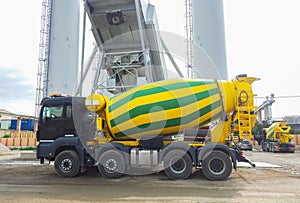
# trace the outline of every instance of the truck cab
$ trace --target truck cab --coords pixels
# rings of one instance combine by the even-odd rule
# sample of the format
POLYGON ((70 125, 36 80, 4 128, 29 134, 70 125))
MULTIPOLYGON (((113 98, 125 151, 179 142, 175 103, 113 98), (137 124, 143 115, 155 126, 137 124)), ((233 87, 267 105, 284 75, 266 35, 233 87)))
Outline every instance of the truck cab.
POLYGON ((37 140, 54 140, 61 137, 70 136, 75 136, 76 132, 72 117, 72 98, 68 97, 59 97, 55 98, 45 98, 42 102, 42 107, 39 118, 38 125, 37 140))
POLYGON ((89 113, 84 106, 84 98, 75 97, 54 96, 56 97, 48 97, 43 99, 41 103, 41 109, 38 121, 37 139, 39 143, 37 147, 37 157, 43 164, 45 159, 50 161, 54 161, 55 168, 58 175, 66 177, 73 177, 79 174, 85 167, 94 165, 94 161, 84 147, 78 135, 78 131, 83 130, 79 127, 77 130, 74 123, 74 114, 82 114, 82 118, 89 113))

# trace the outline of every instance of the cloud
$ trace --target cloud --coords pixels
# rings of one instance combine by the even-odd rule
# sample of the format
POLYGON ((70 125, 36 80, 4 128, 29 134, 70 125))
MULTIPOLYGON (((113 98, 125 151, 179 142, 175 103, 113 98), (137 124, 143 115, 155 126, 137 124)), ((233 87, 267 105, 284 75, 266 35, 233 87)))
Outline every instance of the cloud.
POLYGON ((30 84, 29 84, 27 79, 21 71, 16 69, 10 68, 5 68, 0 66, 0 101, 6 101, 8 102, 14 100, 18 100, 22 99, 29 100, 33 100, 35 97, 35 87, 30 84))

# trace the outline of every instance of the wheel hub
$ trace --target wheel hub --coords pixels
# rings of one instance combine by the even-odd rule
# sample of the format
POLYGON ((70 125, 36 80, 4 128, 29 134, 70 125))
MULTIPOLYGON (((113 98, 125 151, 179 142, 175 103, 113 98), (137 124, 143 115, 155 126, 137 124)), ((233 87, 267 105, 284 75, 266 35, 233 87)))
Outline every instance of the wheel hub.
POLYGON ((185 160, 180 157, 173 157, 175 158, 171 159, 170 164, 170 168, 172 171, 173 172, 177 174, 179 174, 183 172, 186 168, 186 164, 185 160))
POLYGON ((225 171, 226 167, 226 166, 223 160, 218 158, 213 158, 215 159, 211 159, 209 162, 209 169, 211 172, 212 173, 216 175, 220 175, 221 174, 225 171))
POLYGON ((104 166, 107 171, 110 172, 115 172, 118 166, 117 161, 114 159, 108 159, 105 164, 104 166))
POLYGON ((61 162, 60 167, 65 171, 70 171, 72 169, 72 165, 73 165, 71 160, 69 159, 63 159, 61 162))

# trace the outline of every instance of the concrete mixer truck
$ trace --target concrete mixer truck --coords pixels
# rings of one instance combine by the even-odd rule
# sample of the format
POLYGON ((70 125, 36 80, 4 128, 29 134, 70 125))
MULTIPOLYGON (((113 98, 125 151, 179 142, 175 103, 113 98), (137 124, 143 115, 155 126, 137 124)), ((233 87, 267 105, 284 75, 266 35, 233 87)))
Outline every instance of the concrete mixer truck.
POLYGON ((260 141, 262 146, 262 150, 264 151, 273 152, 287 152, 294 153, 295 151, 295 145, 291 140, 293 139, 293 135, 290 134, 291 126, 287 126, 287 122, 281 121, 277 122, 275 122, 267 128, 264 128, 263 131, 261 138, 260 136, 260 141))
POLYGON ((256 116, 253 112, 256 108, 253 103, 254 96, 251 85, 257 78, 241 75, 231 81, 202 80, 198 79, 176 79, 157 82, 133 88, 125 92, 109 97, 99 94, 92 94, 86 98, 53 96, 45 98, 42 102, 37 137, 39 144, 37 148, 37 157, 43 164, 45 159, 53 161, 57 174, 64 177, 75 177, 87 167, 97 166, 101 175, 107 178, 117 178, 133 168, 150 168, 163 166, 164 173, 171 179, 187 179, 192 173, 192 169, 197 168, 201 169, 205 177, 211 180, 223 180, 230 176, 232 168, 236 169, 237 161, 247 162, 254 166, 243 154, 235 144, 234 140, 246 137, 252 137, 251 130, 255 124, 256 116))

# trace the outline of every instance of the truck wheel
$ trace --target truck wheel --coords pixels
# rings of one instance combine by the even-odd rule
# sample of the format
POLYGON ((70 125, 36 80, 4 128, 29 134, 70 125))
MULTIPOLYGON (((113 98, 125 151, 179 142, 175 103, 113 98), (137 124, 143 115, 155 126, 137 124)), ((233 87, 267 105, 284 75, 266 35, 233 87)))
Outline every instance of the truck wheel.
POLYGON ((192 163, 191 157, 184 151, 183 150, 175 149, 176 150, 172 150, 166 154, 163 161, 164 163, 164 171, 167 176, 172 179, 186 179, 191 175, 193 166, 192 163))
POLYGON ((77 176, 80 172, 80 162, 77 153, 71 150, 67 150, 61 152, 56 156, 54 165, 55 167, 55 169, 58 175, 64 177, 73 177, 77 176))
POLYGON ((100 173, 103 177, 111 179, 115 179, 121 177, 125 171, 126 167, 125 161, 123 156, 120 152, 113 149, 112 150, 108 150, 106 151, 100 156, 98 164, 98 169, 100 173))
POLYGON ((265 141, 262 145, 262 149, 264 152, 268 152, 269 151, 268 146, 268 145, 265 141))
POLYGON ((223 152, 219 151, 213 151, 204 156, 204 158, 202 162, 202 171, 205 177, 208 179, 213 181, 224 180, 229 177, 232 171, 232 163, 228 155, 223 152))

